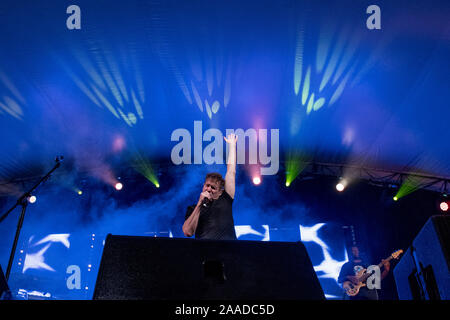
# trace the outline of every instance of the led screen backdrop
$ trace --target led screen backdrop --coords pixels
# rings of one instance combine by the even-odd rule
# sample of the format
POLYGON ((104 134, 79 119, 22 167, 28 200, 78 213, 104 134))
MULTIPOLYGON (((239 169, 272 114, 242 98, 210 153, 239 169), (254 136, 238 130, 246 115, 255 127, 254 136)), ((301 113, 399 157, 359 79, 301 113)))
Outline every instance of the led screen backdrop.
MULTIPOLYGON (((17 299, 80 300, 92 299, 94 289, 104 243, 106 235, 90 234, 68 234, 47 234, 24 236, 26 240, 19 247, 12 271, 10 286, 17 299)), ((297 225, 297 227, 287 228, 272 227, 267 225, 254 226, 248 225, 235 225, 238 240, 269 241, 299 241, 301 236, 323 289, 328 299, 342 299, 342 292, 336 281, 341 267, 347 260, 345 245, 342 228, 324 223, 320 223, 310 226, 297 225)), ((148 232, 142 235, 151 236, 161 236, 172 237, 171 231, 161 232, 148 232)))

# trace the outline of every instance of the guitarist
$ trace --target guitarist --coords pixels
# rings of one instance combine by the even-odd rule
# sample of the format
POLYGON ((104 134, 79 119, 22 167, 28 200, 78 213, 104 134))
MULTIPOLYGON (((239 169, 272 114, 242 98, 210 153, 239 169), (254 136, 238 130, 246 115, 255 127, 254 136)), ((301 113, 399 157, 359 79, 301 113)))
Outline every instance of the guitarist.
MULTIPOLYGON (((360 256, 359 249, 357 246, 353 246, 351 249, 352 256, 350 260, 342 266, 338 279, 338 283, 342 284, 345 281, 350 281, 355 284, 358 284, 358 279, 355 275, 362 269, 367 269, 368 265, 360 256)), ((354 296, 349 296, 344 293, 344 299, 355 300, 378 300, 378 294, 376 289, 368 289, 367 286, 364 286, 359 289, 358 295, 354 296)), ((381 274, 381 280, 383 280, 387 275, 389 273, 390 265, 389 261, 383 260, 383 270, 381 274)))

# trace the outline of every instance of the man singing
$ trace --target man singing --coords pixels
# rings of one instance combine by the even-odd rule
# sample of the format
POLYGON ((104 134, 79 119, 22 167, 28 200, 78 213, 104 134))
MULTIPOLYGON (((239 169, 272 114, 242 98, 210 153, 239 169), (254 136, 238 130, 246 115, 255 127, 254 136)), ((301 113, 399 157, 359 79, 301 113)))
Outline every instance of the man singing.
POLYGON ((232 240, 236 240, 232 210, 232 204, 234 199, 235 191, 236 161, 236 148, 237 136, 234 134, 230 134, 224 139, 228 145, 229 151, 227 162, 227 171, 224 180, 221 174, 217 173, 207 173, 201 194, 196 205, 189 206, 186 211, 185 220, 182 229, 185 236, 190 237, 195 234, 196 239, 232 240))

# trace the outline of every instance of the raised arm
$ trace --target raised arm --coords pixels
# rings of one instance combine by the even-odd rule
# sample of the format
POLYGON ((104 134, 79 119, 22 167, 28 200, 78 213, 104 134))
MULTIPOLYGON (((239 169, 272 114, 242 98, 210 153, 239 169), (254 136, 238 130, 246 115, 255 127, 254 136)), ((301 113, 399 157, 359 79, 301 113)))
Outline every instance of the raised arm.
POLYGON ((234 199, 235 191, 235 187, 236 165, 236 148, 237 136, 234 134, 230 134, 223 139, 227 142, 229 148, 229 152, 227 162, 227 171, 225 177, 225 191, 234 199))

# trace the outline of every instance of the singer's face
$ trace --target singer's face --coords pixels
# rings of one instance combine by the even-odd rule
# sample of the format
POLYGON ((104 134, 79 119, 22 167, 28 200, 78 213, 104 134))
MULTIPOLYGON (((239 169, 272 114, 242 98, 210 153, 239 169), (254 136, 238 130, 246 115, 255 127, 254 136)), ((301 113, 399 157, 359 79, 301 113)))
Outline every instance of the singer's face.
POLYGON ((204 184, 202 192, 209 192, 211 196, 214 200, 218 199, 223 190, 220 189, 220 185, 218 181, 211 179, 207 179, 204 184))

